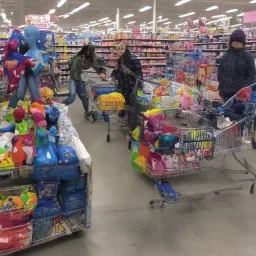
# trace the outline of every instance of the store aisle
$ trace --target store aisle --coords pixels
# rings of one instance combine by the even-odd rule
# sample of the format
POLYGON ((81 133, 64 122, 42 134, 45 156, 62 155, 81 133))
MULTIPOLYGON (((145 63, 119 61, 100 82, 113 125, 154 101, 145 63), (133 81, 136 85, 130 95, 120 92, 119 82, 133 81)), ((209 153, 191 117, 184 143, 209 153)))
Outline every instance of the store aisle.
MULTIPOLYGON (((121 132, 113 133, 111 144, 106 143, 106 125, 101 122, 92 124, 84 120, 80 101, 70 107, 70 113, 74 125, 77 129, 83 142, 92 156, 94 177, 93 196, 92 227, 84 232, 78 233, 70 237, 65 237, 45 245, 33 248, 17 254, 21 256, 43 256, 47 255, 62 256, 112 256, 116 255, 123 256, 170 256, 255 256, 256 248, 255 240, 256 232, 256 211, 255 202, 256 195, 251 196, 246 188, 244 191, 223 193, 219 196, 213 195, 208 196, 202 201, 182 205, 169 209, 151 211, 148 207, 149 200, 158 196, 153 188, 153 184, 150 180, 135 172, 130 166, 130 153, 127 148, 124 136, 121 132)), ((254 152, 250 152, 250 162, 253 162, 254 152)))

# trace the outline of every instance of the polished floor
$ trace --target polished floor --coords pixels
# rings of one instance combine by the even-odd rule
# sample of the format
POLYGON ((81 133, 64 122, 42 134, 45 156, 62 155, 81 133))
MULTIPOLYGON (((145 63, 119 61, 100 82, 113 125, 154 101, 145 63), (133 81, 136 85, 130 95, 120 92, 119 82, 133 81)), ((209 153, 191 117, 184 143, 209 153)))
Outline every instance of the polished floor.
MULTIPOLYGON (((156 209, 152 211, 148 207, 149 200, 158 196, 153 188, 153 184, 150 180, 133 170, 130 165, 130 154, 124 136, 121 132, 113 132, 111 144, 106 142, 106 125, 101 122, 92 124, 84 120, 81 103, 77 100, 70 108, 70 112, 74 125, 77 129, 83 142, 92 156, 94 177, 93 196, 92 227, 84 232, 78 233, 19 253, 16 255, 29 256, 68 256, 72 255, 77 256, 164 256, 168 255, 175 256, 256 256, 256 196, 249 193, 250 184, 245 184, 244 190, 227 192, 218 195, 212 194, 207 196, 201 201, 179 205, 171 208, 162 210, 156 209)), ((256 153, 247 151, 246 156, 251 164, 256 164, 256 153)), ((230 157, 227 162, 239 168, 230 157)), ((219 164, 218 159, 215 165, 219 164)))

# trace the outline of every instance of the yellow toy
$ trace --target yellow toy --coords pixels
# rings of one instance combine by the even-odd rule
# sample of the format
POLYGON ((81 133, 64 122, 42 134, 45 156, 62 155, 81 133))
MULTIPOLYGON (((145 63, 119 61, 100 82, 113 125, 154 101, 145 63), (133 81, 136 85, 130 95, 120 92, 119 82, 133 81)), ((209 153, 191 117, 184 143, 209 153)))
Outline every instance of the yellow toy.
POLYGON ((11 153, 9 151, 2 149, 0 149, 0 169, 3 168, 3 169, 6 168, 13 168, 14 166, 14 164, 11 153))
POLYGON ((46 100, 48 99, 52 99, 53 97, 53 92, 50 88, 46 87, 42 87, 44 88, 40 88, 40 96, 46 100))

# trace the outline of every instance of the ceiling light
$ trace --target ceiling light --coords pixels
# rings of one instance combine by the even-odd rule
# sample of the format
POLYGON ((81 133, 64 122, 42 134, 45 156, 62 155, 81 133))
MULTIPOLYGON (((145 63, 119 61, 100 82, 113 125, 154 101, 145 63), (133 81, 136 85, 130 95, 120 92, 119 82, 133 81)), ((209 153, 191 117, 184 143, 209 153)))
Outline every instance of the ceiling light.
POLYGON ((146 26, 146 24, 140 24, 140 26, 146 26))
POLYGON ((115 24, 117 22, 112 22, 109 24, 115 24))
POLYGON ((256 0, 253 0, 248 3, 256 3, 256 0))
POLYGON ((65 19, 71 16, 68 14, 66 14, 63 18, 65 19))
POLYGON ((208 8, 207 7, 206 11, 209 11, 218 9, 218 6, 212 6, 208 8))
POLYGON ((111 22, 111 20, 107 20, 103 22, 104 24, 107 23, 111 22))
POLYGON ((182 0, 178 2, 174 5, 176 6, 179 6, 192 0, 182 0))
POLYGON ((132 24, 136 23, 136 21, 132 21, 130 22, 126 24, 132 24))
POLYGON ((13 15, 13 12, 11 12, 11 15, 13 15))
POLYGON ((64 17, 66 14, 58 16, 58 18, 64 17))
POLYGON ((72 11, 72 13, 73 13, 77 12, 86 7, 91 4, 88 2, 87 2, 85 3, 72 11))
POLYGON ((222 21, 227 20, 233 18, 231 17, 224 17, 226 18, 219 19, 212 21, 207 22, 206 24, 210 24, 222 21))
POLYGON ((50 9, 48 14, 53 14, 57 11, 55 9, 50 9))
POLYGON ((159 20, 156 22, 163 22, 168 20, 168 18, 164 18, 166 19, 159 20))
POLYGON ((91 21, 90 24, 96 23, 96 21, 91 21))
POLYGON ((18 26, 18 28, 22 28, 26 26, 25 25, 22 25, 18 26))
POLYGON ((244 16, 244 13, 240 13, 242 14, 238 14, 237 16, 244 16))
POLYGON ((214 15, 216 16, 211 16, 211 18, 217 18, 226 17, 226 15, 214 15))
POLYGON ((107 17, 103 18, 97 21, 101 22, 104 21, 105 21, 109 19, 110 18, 107 17))
POLYGON ((238 11, 238 9, 233 9, 226 11, 226 13, 230 13, 238 11))
POLYGON ((129 18, 134 16, 134 14, 129 14, 123 17, 124 18, 129 18))
POLYGON ((243 25, 241 24, 237 24, 229 26, 230 27, 235 27, 243 25))
POLYGON ((162 17, 163 16, 158 16, 158 20, 159 18, 161 21, 162 17))
POLYGON ((100 24, 101 23, 96 23, 89 25, 89 27, 96 26, 100 24))
POLYGON ((179 16, 180 18, 190 16, 195 14, 195 12, 189 12, 191 13, 184 14, 179 16))
POLYGON ((167 23, 162 23, 165 25, 171 24, 173 22, 165 22, 167 23))
POLYGON ((148 24, 153 24, 155 22, 152 21, 150 22, 146 23, 148 24))
POLYGON ((4 21, 5 19, 6 21, 6 15, 3 11, 1 14, 2 17, 4 21))
POLYGON ((152 8, 151 6, 146 6, 142 8, 138 11, 142 12, 146 11, 152 8))
POLYGON ((57 5, 58 8, 62 6, 67 0, 61 0, 57 5))

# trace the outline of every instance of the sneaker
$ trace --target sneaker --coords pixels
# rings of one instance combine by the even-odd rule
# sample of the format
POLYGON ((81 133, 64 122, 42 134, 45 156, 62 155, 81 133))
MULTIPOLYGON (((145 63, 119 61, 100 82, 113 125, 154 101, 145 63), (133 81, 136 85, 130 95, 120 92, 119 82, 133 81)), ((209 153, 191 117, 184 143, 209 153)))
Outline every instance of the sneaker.
POLYGON ((89 120, 91 115, 89 114, 91 113, 85 112, 84 114, 84 118, 87 120, 89 120))

